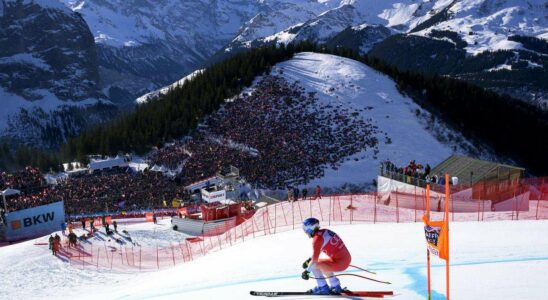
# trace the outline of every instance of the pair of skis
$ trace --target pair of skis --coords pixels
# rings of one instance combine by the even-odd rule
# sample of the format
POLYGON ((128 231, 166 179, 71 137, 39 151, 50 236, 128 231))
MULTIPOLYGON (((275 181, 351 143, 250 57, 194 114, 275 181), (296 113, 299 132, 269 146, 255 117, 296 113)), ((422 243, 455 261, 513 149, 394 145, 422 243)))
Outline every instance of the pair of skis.
POLYGON ((386 296, 392 296, 394 291, 347 291, 340 294, 321 295, 313 294, 306 292, 273 292, 265 291, 267 292, 254 291, 249 291, 252 296, 276 297, 291 296, 331 296, 354 297, 358 297, 379 298, 383 298, 386 296))

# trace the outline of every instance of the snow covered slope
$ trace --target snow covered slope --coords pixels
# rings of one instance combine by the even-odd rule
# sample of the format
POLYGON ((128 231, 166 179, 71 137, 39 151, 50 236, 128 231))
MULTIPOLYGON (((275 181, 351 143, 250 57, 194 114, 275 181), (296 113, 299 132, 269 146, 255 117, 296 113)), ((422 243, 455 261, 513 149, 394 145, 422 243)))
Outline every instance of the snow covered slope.
POLYGON ((503 49, 523 49, 522 45, 517 42, 508 41, 507 38, 512 35, 521 35, 546 38, 548 34, 548 20, 547 16, 548 4, 545 0, 463 0, 459 1, 438 1, 449 3, 445 8, 444 14, 446 18, 439 18, 439 22, 431 22, 431 26, 423 29, 420 25, 429 19, 418 19, 408 21, 419 28, 414 28, 414 34, 426 36, 433 30, 446 30, 458 33, 461 38, 467 42, 466 51, 471 54, 478 54, 487 50, 493 51, 503 49))
POLYGON ((455 150, 464 151, 460 146, 467 146, 466 141, 448 141, 440 137, 448 132, 442 124, 428 124, 431 115, 421 109, 409 98, 400 94, 392 80, 363 64, 356 61, 331 55, 312 53, 300 53, 290 60, 277 65, 272 69, 273 74, 279 73, 290 82, 298 81, 307 91, 316 92, 320 101, 342 109, 350 108, 359 110, 362 118, 366 120, 371 119, 380 131, 377 137, 379 141, 378 153, 363 152, 349 157, 337 170, 331 169, 326 170, 325 176, 312 182, 310 186, 317 184, 324 186, 337 186, 348 182, 355 183, 371 183, 378 173, 378 168, 381 161, 389 159, 398 165, 403 165, 412 160, 426 164, 435 165, 447 157, 455 150))
MULTIPOLYGON (((59 299, 261 299, 249 296, 249 290, 279 290, 302 291, 313 287, 314 281, 303 281, 300 277, 302 263, 311 253, 310 241, 299 229, 278 234, 256 238, 167 270, 147 273, 127 273, 107 271, 97 271, 92 268, 82 270, 76 266, 71 266, 52 256, 45 245, 33 245, 47 241, 46 237, 11 246, 0 248, 0 267, 3 271, 3 284, 0 293, 1 299, 41 299, 53 297, 59 299)), ((544 238, 548 233, 548 221, 500 221, 496 222, 485 222, 453 223, 451 229, 451 296, 457 299, 541 299, 547 293, 544 274, 548 264, 548 244, 544 238)), ((383 285, 357 278, 341 277, 342 284, 352 289, 394 290, 395 296, 391 299, 426 299, 425 243, 422 223, 397 224, 379 224, 337 225, 330 227, 340 235, 351 252, 353 264, 378 272, 378 278, 391 281, 393 285, 383 285)), ((126 226, 129 232, 141 231, 144 235, 155 233, 156 238, 176 241, 174 236, 168 236, 165 222, 160 225, 144 224, 126 226)), ((433 258, 433 299, 444 299, 443 261, 433 258)), ((288 299, 308 299, 308 297, 288 297, 288 299)), ((365 274, 349 269, 355 274, 365 274)))
POLYGON ((170 85, 164 87, 158 90, 150 92, 142 96, 139 97, 134 101, 138 104, 146 103, 147 102, 156 99, 162 95, 166 94, 169 90, 173 88, 182 86, 186 81, 190 80, 198 74, 199 74, 204 70, 202 69, 195 71, 170 85))

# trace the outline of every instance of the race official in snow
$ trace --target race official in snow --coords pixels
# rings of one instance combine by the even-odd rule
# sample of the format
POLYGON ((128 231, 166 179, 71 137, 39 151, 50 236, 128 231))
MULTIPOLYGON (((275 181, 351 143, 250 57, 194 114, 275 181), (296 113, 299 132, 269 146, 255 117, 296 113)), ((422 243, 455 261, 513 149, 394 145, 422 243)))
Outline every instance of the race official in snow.
POLYGON ((303 223, 303 230, 312 239, 313 249, 312 257, 304 262, 302 267, 306 269, 302 274, 302 278, 306 280, 310 279, 310 272, 317 281, 317 287, 308 291, 313 294, 327 295, 332 294, 339 294, 345 291, 341 286, 338 278, 334 276, 334 272, 340 272, 347 269, 351 262, 351 256, 342 239, 334 232, 328 229, 320 229, 319 221, 315 218, 308 218, 303 223), (327 254, 327 259, 319 259, 320 253, 327 254), (329 286, 327 283, 326 279, 329 279, 329 286))

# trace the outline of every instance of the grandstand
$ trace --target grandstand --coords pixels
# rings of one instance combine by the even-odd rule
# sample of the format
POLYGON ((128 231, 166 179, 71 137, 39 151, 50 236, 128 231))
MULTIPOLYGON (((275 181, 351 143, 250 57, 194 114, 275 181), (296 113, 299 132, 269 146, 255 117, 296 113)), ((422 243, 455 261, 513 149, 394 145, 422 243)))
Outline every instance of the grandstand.
POLYGON ((378 192, 384 202, 390 200, 392 193, 405 193, 409 194, 424 193, 427 184, 430 184, 434 194, 439 192, 439 198, 443 199, 444 174, 450 174, 451 193, 456 202, 463 201, 455 208, 464 211, 475 210, 477 201, 481 201, 483 206, 488 206, 494 211, 528 210, 529 195, 537 183, 532 184, 528 179, 522 179, 525 169, 518 167, 456 155, 452 155, 433 168, 424 168, 413 161, 405 167, 396 167, 390 162, 384 162, 381 166, 380 173, 377 180, 378 184, 378 192))
POLYGON ((518 181, 522 177, 525 170, 524 168, 493 162, 481 160, 459 155, 452 155, 432 169, 432 174, 450 174, 454 177, 458 177, 461 182, 471 185, 475 184, 481 181, 505 180, 514 181, 518 181))

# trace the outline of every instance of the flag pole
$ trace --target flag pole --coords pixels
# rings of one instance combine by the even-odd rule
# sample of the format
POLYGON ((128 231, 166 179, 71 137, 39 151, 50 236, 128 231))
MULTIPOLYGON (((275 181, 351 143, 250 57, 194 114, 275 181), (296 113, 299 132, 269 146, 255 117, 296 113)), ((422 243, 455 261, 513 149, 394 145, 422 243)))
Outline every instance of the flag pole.
MULTIPOLYGON (((430 252, 428 246, 427 248, 427 274, 428 300, 431 300, 431 279, 430 260, 430 252)), ((427 184, 426 189, 426 217, 429 221, 430 213, 430 186, 431 185, 427 184)))
POLYGON ((450 259, 449 236, 450 238, 449 229, 449 176, 446 172, 445 177, 445 195, 446 199, 445 212, 445 218, 447 234, 447 249, 446 270, 446 299, 449 300, 450 298, 450 286, 449 273, 450 259))

